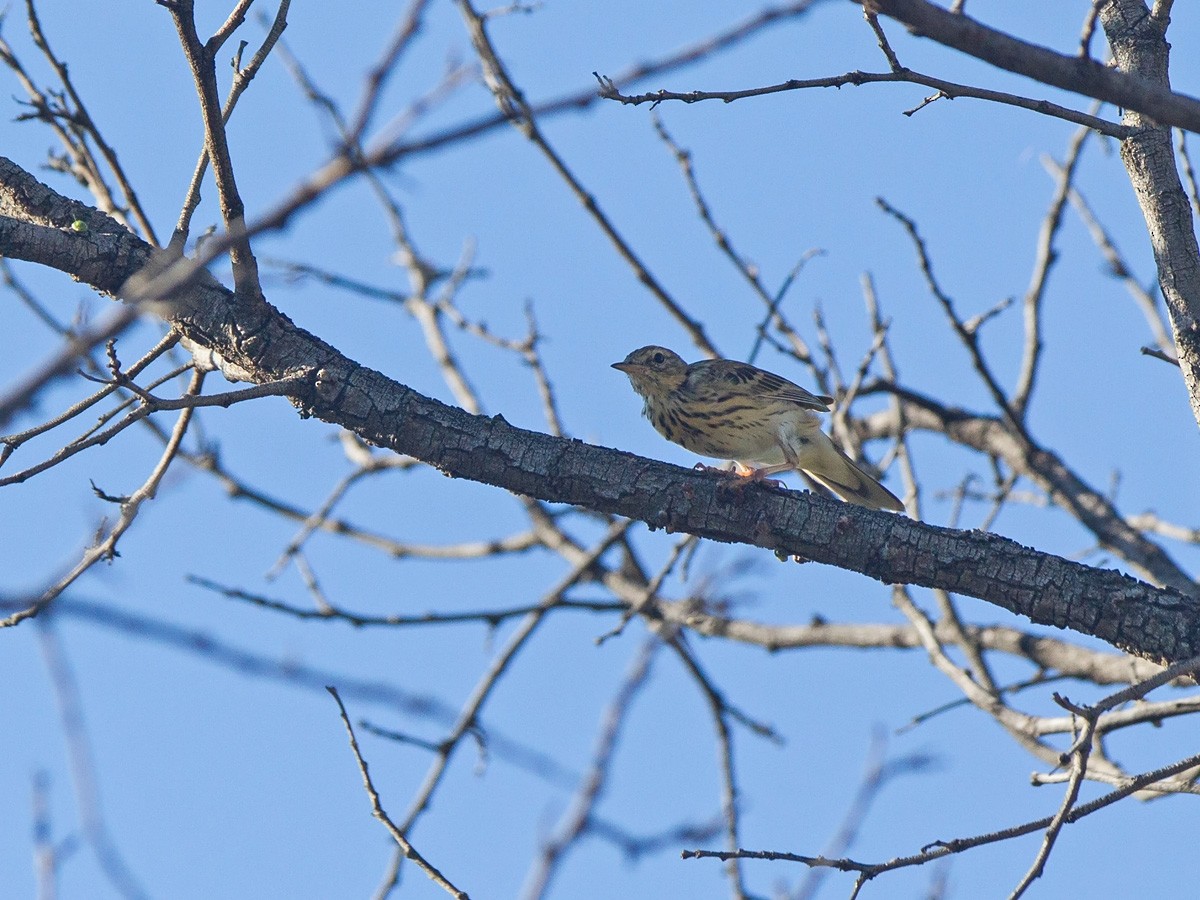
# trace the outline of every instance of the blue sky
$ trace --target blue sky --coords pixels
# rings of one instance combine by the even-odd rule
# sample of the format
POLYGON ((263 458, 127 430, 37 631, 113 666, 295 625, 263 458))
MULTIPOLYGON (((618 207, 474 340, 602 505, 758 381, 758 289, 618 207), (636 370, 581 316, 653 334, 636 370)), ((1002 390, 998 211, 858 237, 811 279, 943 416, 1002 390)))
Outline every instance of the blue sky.
MULTIPOLYGON (((410 712, 413 698, 454 714, 514 625, 391 630, 299 621, 222 598, 186 580, 195 575, 303 605, 308 599, 296 568, 264 578, 299 526, 227 497, 214 479, 181 465, 120 545, 121 557, 77 583, 49 624, 78 684, 108 830, 150 897, 368 896, 386 868, 390 838, 373 818, 326 683, 340 684, 352 718, 438 740, 448 723, 410 712), (239 669, 189 645, 198 634, 243 659, 239 669), (88 614, 97 606, 129 613, 120 622, 88 614)), ((1039 158, 1062 157, 1075 126, 974 100, 941 101, 905 118, 929 91, 915 86, 877 85, 657 109, 674 138, 689 150, 714 215, 774 288, 807 250, 818 249, 787 298, 788 315, 812 343, 811 310, 820 305, 847 372, 871 344, 859 278, 874 276, 904 383, 970 409, 987 410, 987 396, 921 280, 907 236, 873 202, 880 195, 918 221, 944 286, 967 317, 1026 290, 1053 184, 1039 158)), ((819 852, 852 799, 876 729, 885 730, 890 755, 932 754, 936 765, 887 785, 850 854, 872 861, 1053 813, 1062 789, 1028 785, 1037 764, 983 716, 963 707, 895 736, 909 719, 958 697, 920 654, 822 650, 777 653, 692 636, 695 653, 734 703, 786 736, 782 747, 737 732, 746 847, 819 852)), ((508 128, 388 171, 419 248, 447 266, 470 244, 485 275, 462 288, 460 309, 504 336, 522 335, 526 301, 535 308, 566 428, 572 436, 689 466, 695 458, 656 435, 614 361, 650 342, 699 358, 534 149, 508 128)), ((1034 434, 1098 487, 1120 474, 1119 508, 1195 525, 1197 433, 1176 371, 1138 352, 1152 337, 1075 214, 1067 214, 1045 311, 1046 361, 1030 417, 1034 434)), ((676 163, 656 135, 648 110, 605 103, 545 121, 543 130, 651 269, 733 358, 748 354, 762 309, 697 220, 676 163)), ((43 24, 165 238, 177 215, 203 133, 191 86, 167 12, 149 3, 45 3, 43 24)), ((749 13, 715 4, 550 3, 493 21, 492 36, 529 100, 552 98, 699 39, 749 13)), ((585 768, 602 713, 644 640, 641 625, 597 647, 612 617, 560 612, 526 648, 484 712, 488 728, 578 774, 585 768)), ((464 747, 412 841, 472 897, 515 897, 538 846, 570 799, 570 791, 495 751, 485 766, 464 747)), ((624 732, 600 815, 637 835, 713 818, 721 803, 712 730, 703 701, 672 655, 660 651, 624 732)), ((0 631, 0 789, 10 802, 0 830, 0 895, 33 894, 31 777, 46 770, 55 835, 80 829, 62 726, 37 624, 0 631)), ((109 507, 93 496, 88 479, 113 494, 136 489, 158 457, 159 444, 135 430, 42 476, 3 490, 0 591, 27 592, 75 561, 109 507)), ((566 570, 545 553, 487 562, 400 561, 340 538, 317 535, 307 553, 327 592, 348 609, 381 614, 502 607, 536 601, 566 570)), ((1185 896, 1189 800, 1122 804, 1066 829, 1035 896, 1185 896)), ((856 6, 831 2, 701 65, 642 83, 637 89, 720 90, 885 66, 856 6)), ((249 483, 309 510, 349 471, 333 430, 269 398, 201 417, 225 464, 249 483)), ((768 622, 901 621, 883 585, 824 565, 780 565, 768 552, 706 545, 693 563, 694 577, 721 573, 743 616, 768 622)), ((441 543, 497 538, 526 526, 516 498, 420 469, 371 480, 349 493, 341 515, 402 540, 441 543)), ((245 96, 229 129, 249 217, 269 209, 330 153, 331 132, 274 59, 245 96)), ((270 301, 352 357, 430 395, 452 401, 414 321, 397 308, 263 270, 270 301)), ((380 211, 363 183, 350 183, 256 246, 261 257, 304 262, 399 291, 407 290, 380 211)), ((349 110, 393 26, 394 11, 295 3, 285 39, 323 87, 349 110)), ((590 838, 562 867, 553 897, 694 897, 727 895, 717 864, 663 852, 630 865, 610 843, 590 838)), ((1077 182, 1145 284, 1155 275, 1142 221, 1113 144, 1091 138, 1077 182)), ((452 338, 489 411, 527 428, 546 428, 533 378, 514 357, 457 332, 452 338)), ((462 24, 449 4, 438 4, 385 96, 384 110, 397 112, 435 85, 448 59, 472 59, 462 24)), ((919 41, 884 23, 905 65, 939 76, 1084 107, 1082 102, 919 41)), ((974 851, 949 862, 950 897, 1006 895, 1034 858, 1037 836, 974 851)), ((994 530, 1037 548, 1115 567, 1063 513, 1020 504, 1007 508, 994 530)), ((1058 49, 1074 49, 1086 4, 971 4, 973 14, 1058 49)), ((425 775, 428 753, 359 733, 386 808, 399 817, 425 775)), ((980 462, 928 435, 914 441, 929 522, 947 522, 950 490, 980 462)), ((54 337, 4 293, 0 385, 12 384, 56 346, 54 337)), ((1113 756, 1135 771, 1195 752, 1195 726, 1185 719, 1113 740, 1113 756)), ((85 199, 76 184, 39 168, 54 138, 6 99, 2 152, 62 192, 85 199)), ((52 271, 14 269, 62 319, 112 304, 52 271)), ((1176 89, 1200 91, 1195 10, 1177 4, 1172 29, 1176 89)), ((1016 308, 988 325, 983 344, 1009 387, 1019 366, 1021 323, 1016 308)), ((494 110, 484 87, 466 86, 412 129, 414 138, 494 110)), ((90 851, 78 850, 60 870, 60 897, 116 897, 90 851)), ((929 867, 886 875, 863 896, 916 896, 931 881, 929 867)), ((761 896, 804 875, 789 863, 749 863, 747 882, 761 896)), ((49 77, 14 10, 2 32, 44 85, 49 77)), ((56 412, 89 388, 64 382, 21 427, 56 412)), ((648 568, 660 566, 674 538, 635 529, 648 568)), ((962 600, 970 620, 1025 625, 976 600, 962 600)), ((118 345, 127 360, 158 339, 150 322, 118 345)), ((768 352, 758 363, 811 386, 797 365, 768 352)), ((445 896, 411 869, 400 896, 445 896)), ((195 221, 200 229, 219 220, 211 184, 195 221)), ((828 874, 824 896, 845 896, 847 876, 828 874)), ((53 449, 55 435, 24 450, 23 465, 53 449)), ((1060 689, 1084 703, 1105 691, 1073 684, 1060 689)), ((1187 567, 1200 563, 1194 547, 1165 545, 1187 567)), ((1052 715, 1048 687, 1024 706, 1052 715)), ((997 663, 1003 678, 1027 677, 1029 667, 997 663)), ((962 524, 976 526, 985 510, 969 506, 962 524)))

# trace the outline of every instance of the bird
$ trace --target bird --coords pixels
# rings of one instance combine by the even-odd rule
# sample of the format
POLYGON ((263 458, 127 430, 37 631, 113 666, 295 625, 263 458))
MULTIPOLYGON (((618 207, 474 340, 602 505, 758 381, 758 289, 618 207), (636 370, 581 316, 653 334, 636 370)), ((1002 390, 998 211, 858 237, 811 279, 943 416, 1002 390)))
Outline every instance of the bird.
POLYGON ((748 483, 790 470, 799 470, 846 501, 870 508, 903 511, 902 501, 845 455, 821 429, 817 412, 828 412, 833 398, 812 393, 782 377, 747 363, 726 359, 708 359, 689 364, 666 347, 651 345, 635 350, 612 367, 627 375, 635 391, 644 399, 643 413, 662 436, 696 454, 734 462, 734 471, 748 483))

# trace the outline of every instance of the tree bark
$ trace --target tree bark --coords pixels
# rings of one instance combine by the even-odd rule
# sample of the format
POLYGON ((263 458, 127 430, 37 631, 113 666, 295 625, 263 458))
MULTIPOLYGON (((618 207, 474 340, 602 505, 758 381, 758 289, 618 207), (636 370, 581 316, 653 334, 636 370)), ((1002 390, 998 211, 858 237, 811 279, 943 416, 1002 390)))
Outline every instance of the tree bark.
MULTIPOLYGON (((1166 301, 1178 358, 1194 417, 1200 425, 1200 253, 1195 234, 1191 206, 1179 177, 1170 128, 1134 109, 1127 109, 1122 122, 1136 129, 1136 135, 1121 142, 1121 155, 1146 223, 1157 268, 1159 284, 1166 301)), ((1119 68, 1169 90, 1169 45, 1165 38, 1166 23, 1153 18, 1141 0, 1121 0, 1103 5, 1100 18, 1119 68)))
MULTIPOLYGON (((421 395, 398 382, 353 361, 295 324, 264 300, 236 296, 202 270, 167 300, 153 302, 192 346, 211 352, 227 372, 238 372, 261 384, 308 374, 308 385, 289 397, 302 413, 347 428, 370 442, 422 460, 446 473, 550 502, 565 503, 644 521, 651 527, 770 549, 778 555, 831 564, 889 583, 910 583, 976 597, 1038 622, 1089 634, 1154 662, 1168 663, 1200 654, 1200 602, 1174 590, 1154 587, 1115 571, 1098 569, 1034 550, 995 534, 943 528, 805 493, 754 486, 734 492, 722 476, 689 470, 614 450, 516 428, 500 417, 480 417, 421 395)), ((57 194, 10 161, 0 157, 0 254, 57 268, 103 292, 118 295, 136 283, 139 296, 154 295, 152 276, 162 259, 151 247, 94 209, 57 194), (75 220, 88 223, 86 232, 71 229, 75 220)))

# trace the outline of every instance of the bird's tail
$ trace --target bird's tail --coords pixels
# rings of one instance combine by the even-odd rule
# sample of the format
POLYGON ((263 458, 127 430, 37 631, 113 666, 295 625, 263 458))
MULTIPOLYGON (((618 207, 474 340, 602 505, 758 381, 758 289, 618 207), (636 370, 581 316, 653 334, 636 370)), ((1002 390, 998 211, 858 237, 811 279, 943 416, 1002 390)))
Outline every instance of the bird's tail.
POLYGON ((869 508, 903 511, 905 506, 896 496, 862 469, 835 445, 831 439, 821 432, 821 452, 801 458, 801 469, 818 483, 827 488, 843 499, 869 508))

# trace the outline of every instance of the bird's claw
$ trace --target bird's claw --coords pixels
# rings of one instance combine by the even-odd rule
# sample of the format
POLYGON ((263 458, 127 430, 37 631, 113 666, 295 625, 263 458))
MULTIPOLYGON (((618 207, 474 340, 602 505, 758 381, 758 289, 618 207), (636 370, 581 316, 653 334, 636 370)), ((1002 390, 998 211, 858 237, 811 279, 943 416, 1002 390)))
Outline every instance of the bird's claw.
POLYGON ((739 471, 722 467, 712 466, 702 463, 696 463, 694 469, 700 471, 721 474, 727 479, 718 486, 718 491, 722 493, 732 492, 740 497, 749 484, 759 484, 770 489, 783 490, 787 487, 782 481, 757 474, 760 470, 739 471))

